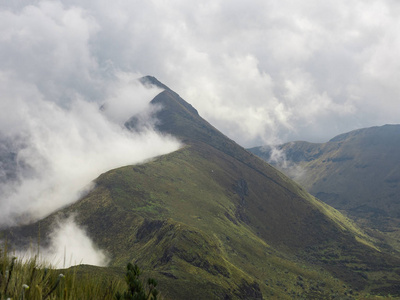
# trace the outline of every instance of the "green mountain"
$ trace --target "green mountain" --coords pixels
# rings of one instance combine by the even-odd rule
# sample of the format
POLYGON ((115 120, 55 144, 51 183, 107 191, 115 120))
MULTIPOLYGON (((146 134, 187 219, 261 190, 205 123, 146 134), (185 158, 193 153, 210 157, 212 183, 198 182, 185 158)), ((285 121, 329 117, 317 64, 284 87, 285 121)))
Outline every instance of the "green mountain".
MULTIPOLYGON (((286 167, 282 167, 282 161, 275 166, 294 178, 311 193, 328 204, 340 210, 344 211, 350 216, 361 222, 394 236, 399 236, 398 231, 400 220, 400 125, 384 125, 386 126, 368 128, 357 130, 337 136, 326 143, 319 144, 304 142, 293 142, 275 147, 284 154, 286 167)), ((271 148, 257 147, 249 150, 267 161, 271 160, 271 148)))
MULTIPOLYGON (((400 260, 379 249, 374 241, 336 210, 316 199, 279 171, 247 151, 225 136, 199 116, 198 112, 178 95, 152 77, 142 78, 144 85, 157 85, 166 89, 151 101, 163 108, 156 114, 158 131, 179 137, 186 145, 181 149, 140 165, 122 167, 102 174, 95 181, 95 188, 82 199, 36 223, 9 229, 6 233, 10 241, 17 245, 27 238, 35 239, 40 231, 44 243, 55 219, 74 213, 78 224, 84 227, 98 246, 108 252, 111 259, 110 268, 122 268, 130 261, 134 261, 151 276, 159 280, 159 288, 167 299, 344 299, 372 293, 400 294, 400 260)), ((126 125, 134 131, 138 124, 138 118, 133 117, 126 125)))

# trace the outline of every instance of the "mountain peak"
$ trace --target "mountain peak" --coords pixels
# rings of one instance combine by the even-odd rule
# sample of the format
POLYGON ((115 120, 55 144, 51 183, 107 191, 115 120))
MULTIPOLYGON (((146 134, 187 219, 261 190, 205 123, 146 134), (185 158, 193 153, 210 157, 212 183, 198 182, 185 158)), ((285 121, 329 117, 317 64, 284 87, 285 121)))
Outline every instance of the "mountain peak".
MULTIPOLYGON (((142 84, 149 87, 152 86, 156 86, 165 90, 158 94, 151 102, 152 105, 157 105, 161 106, 161 110, 158 111, 156 115, 158 122, 156 127, 159 131, 176 136, 187 143, 199 142, 203 142, 223 151, 221 143, 224 141, 228 140, 232 143, 234 143, 200 116, 197 110, 190 104, 183 99, 175 92, 152 76, 146 76, 139 79, 142 84)), ((127 125, 129 127, 129 121, 127 125)))
POLYGON ((148 75, 143 77, 142 77, 138 79, 144 86, 156 86, 162 89, 171 91, 171 89, 162 83, 156 78, 153 76, 148 75))
MULTIPOLYGON (((197 110, 190 104, 183 99, 175 92, 159 81, 154 77, 151 76, 141 77, 140 81, 146 86, 155 86, 164 88, 164 91, 157 95, 151 102, 152 105, 157 105, 161 106, 161 110, 159 110, 155 116, 157 120, 156 128, 161 132, 173 135, 179 138, 186 144, 195 144, 204 143, 244 163, 252 165, 257 169, 257 163, 253 163, 253 158, 249 157, 249 153, 232 140, 226 136, 200 116, 197 110)), ((127 127, 134 127, 134 122, 130 123, 128 120, 127 127)))

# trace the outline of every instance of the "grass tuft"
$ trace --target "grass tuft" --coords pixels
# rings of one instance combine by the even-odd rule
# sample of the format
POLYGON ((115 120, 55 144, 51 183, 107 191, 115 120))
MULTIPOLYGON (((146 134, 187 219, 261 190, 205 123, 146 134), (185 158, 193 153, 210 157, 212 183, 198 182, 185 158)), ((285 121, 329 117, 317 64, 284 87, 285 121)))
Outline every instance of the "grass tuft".
POLYGON ((27 299, 34 300, 57 299, 69 300, 76 299, 113 299, 114 295, 123 289, 123 280, 112 280, 103 276, 93 276, 80 274, 79 270, 80 266, 62 270, 52 269, 51 266, 39 261, 36 256, 26 259, 21 259, 17 257, 12 257, 8 251, 6 244, 0 251, 0 300, 11 299, 27 299))

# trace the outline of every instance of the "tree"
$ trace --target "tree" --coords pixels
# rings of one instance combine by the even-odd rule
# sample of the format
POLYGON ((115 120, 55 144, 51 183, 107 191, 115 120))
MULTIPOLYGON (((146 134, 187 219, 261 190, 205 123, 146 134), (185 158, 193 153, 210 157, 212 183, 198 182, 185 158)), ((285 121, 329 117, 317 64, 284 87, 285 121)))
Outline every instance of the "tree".
POLYGON ((125 277, 126 282, 128 286, 126 291, 122 294, 119 292, 116 293, 115 298, 118 300, 156 300, 159 293, 156 287, 158 283, 155 279, 149 278, 147 282, 147 287, 145 290, 144 285, 139 277, 141 273, 140 268, 136 264, 128 263, 127 267, 127 271, 125 277))

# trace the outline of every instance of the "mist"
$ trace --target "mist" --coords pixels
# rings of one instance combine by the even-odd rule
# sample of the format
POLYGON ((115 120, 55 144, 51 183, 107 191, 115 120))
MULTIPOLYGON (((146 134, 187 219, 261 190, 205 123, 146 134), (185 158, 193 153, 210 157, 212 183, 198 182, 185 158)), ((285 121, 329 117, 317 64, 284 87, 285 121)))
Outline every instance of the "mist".
POLYGON ((61 268, 67 268, 74 265, 83 264, 87 264, 101 266, 105 266, 108 264, 109 260, 107 253, 96 247, 85 231, 76 224, 73 216, 72 216, 64 220, 59 220, 50 235, 50 246, 40 250, 40 258, 51 263, 54 267, 61 268))
MULTIPOLYGON (((117 167, 142 162, 162 154, 177 150, 182 145, 174 137, 161 135, 153 129, 154 112, 162 108, 151 106, 150 101, 162 90, 142 86, 137 79, 138 74, 118 73, 108 84, 108 95, 99 103, 90 101, 79 95, 69 101, 67 105, 45 100, 38 90, 15 82, 1 85, 3 93, 0 114, 1 125, 0 136, 2 140, 0 157, 2 161, 0 177, 0 227, 6 227, 24 224, 38 220, 63 207, 76 201, 92 188, 92 181, 102 173, 117 167), (132 116, 140 117, 142 126, 135 132, 130 131, 123 125, 132 116)), ((86 232, 75 223, 73 218, 57 221, 49 236, 50 246, 40 250, 40 258, 58 268, 84 263, 103 266, 108 262, 107 255, 95 246, 86 232)), ((36 253, 23 253, 22 256, 32 256, 36 253)))
POLYGON ((97 104, 86 101, 81 97, 71 100, 67 108, 44 100, 38 95, 33 93, 27 98, 16 99, 11 97, 2 102, 1 120, 8 123, 2 125, 0 132, 15 144, 20 144, 16 149, 16 180, 1 185, 2 197, 0 204, 0 226, 14 225, 39 219, 60 208, 77 200, 93 179, 102 173, 116 167, 141 162, 152 157, 170 152, 179 148, 179 142, 172 137, 162 136, 149 128, 140 132, 132 133, 123 126, 123 120, 127 121, 128 116, 145 113, 146 109, 151 110, 149 102, 160 90, 148 90, 138 84, 123 81, 116 85, 115 95, 106 101, 105 109, 101 110, 97 104), (6 120, 11 111, 16 111, 11 120, 6 120), (11 130, 3 131, 12 124, 11 130))
MULTIPOLYGON (((103 27, 86 9, 76 6, 67 6, 59 1, 0 2, 0 122, 0 228, 26 224, 40 219, 59 209, 76 201, 92 188, 92 181, 102 173, 117 167, 142 162, 156 156, 177 150, 181 143, 171 136, 163 136, 154 130, 154 112, 161 107, 154 107, 148 103, 162 90, 144 87, 137 79, 144 75, 135 69, 123 69, 110 59, 100 59, 98 50, 93 45, 93 39, 103 27), (140 118, 142 127, 134 132, 127 130, 124 125, 132 115, 140 118)), ((76 263, 82 260, 77 254, 89 252, 83 260, 87 263, 102 264, 106 261, 91 247, 89 237, 70 219, 56 225, 51 237, 54 245, 47 250, 48 256, 62 251, 56 246, 63 244, 61 240, 69 240, 68 245, 74 253, 72 261, 76 263), (95 261, 86 261, 91 257, 101 257, 95 261), (75 237, 70 235, 75 230, 75 237)))
POLYGON ((32 245, 31 248, 24 251, 18 250, 14 252, 17 257, 27 261, 34 257, 46 266, 50 266, 57 269, 66 268, 81 264, 86 264, 100 266, 107 266, 109 259, 107 253, 96 246, 90 238, 85 230, 77 225, 75 221, 75 217, 73 215, 67 218, 56 220, 48 237, 48 245, 45 247, 41 246, 38 250, 36 245, 32 245))
POLYGON ((92 101, 99 101, 107 92, 109 79, 115 75, 115 70, 152 75, 177 92, 194 106, 204 118, 225 134, 243 146, 248 147, 299 140, 324 143, 335 135, 359 128, 399 122, 398 102, 400 90, 396 80, 399 76, 399 3, 391 0, 374 0, 363 2, 306 0, 301 2, 289 0, 279 2, 271 0, 246 2, 238 1, 209 0, 194 4, 179 0, 168 3, 153 1, 146 2, 119 0, 112 3, 102 0, 71 1, 20 0, 16 1, 0 1, 0 75, 30 83, 41 92, 47 100, 65 103, 77 93, 92 101))
POLYGON ((75 201, 90 187, 90 182, 102 173, 117 167, 144 161, 152 157, 176 150, 180 145, 173 137, 162 136, 154 131, 152 115, 155 109, 148 103, 162 90, 142 86, 137 79, 143 75, 135 70, 121 70, 110 60, 100 60, 96 49, 92 47, 92 39, 102 27, 86 10, 77 6, 68 7, 58 1, 21 2, 0 5, 1 26, 0 43, 0 140, 1 144, 0 201, 0 226, 4 227, 35 221, 58 209, 75 201), (145 125, 141 130, 134 133, 124 128, 124 123, 134 115, 141 116, 145 125))
POLYGON ((264 154, 266 161, 272 165, 280 170, 295 181, 299 181, 305 174, 306 170, 303 167, 287 158, 286 152, 282 147, 275 145, 269 145, 265 146, 261 146, 259 150, 264 154))

